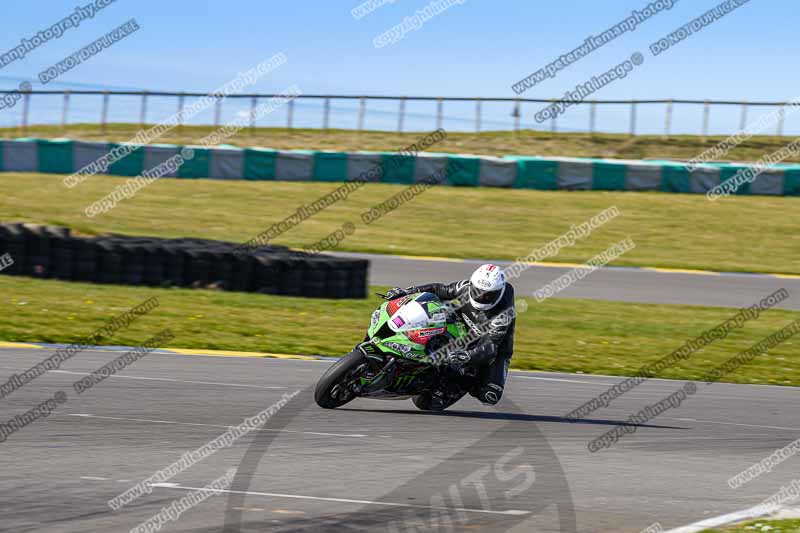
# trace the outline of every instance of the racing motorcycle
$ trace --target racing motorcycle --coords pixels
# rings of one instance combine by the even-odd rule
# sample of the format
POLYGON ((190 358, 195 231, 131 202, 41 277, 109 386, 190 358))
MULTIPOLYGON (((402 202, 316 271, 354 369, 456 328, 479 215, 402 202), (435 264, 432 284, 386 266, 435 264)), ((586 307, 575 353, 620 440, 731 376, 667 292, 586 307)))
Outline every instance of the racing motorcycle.
MULTIPOLYGON (((320 407, 332 409, 343 405, 358 397, 402 400, 445 387, 449 394, 463 396, 473 383, 474 375, 451 372, 441 364, 443 348, 449 343, 467 336, 468 330, 464 323, 456 319, 453 310, 432 293, 424 292, 409 295, 385 302, 373 313, 365 340, 357 345, 355 349, 332 365, 318 381, 315 391, 315 401, 320 407)), ((414 401, 418 408, 426 409, 424 401, 414 401)))

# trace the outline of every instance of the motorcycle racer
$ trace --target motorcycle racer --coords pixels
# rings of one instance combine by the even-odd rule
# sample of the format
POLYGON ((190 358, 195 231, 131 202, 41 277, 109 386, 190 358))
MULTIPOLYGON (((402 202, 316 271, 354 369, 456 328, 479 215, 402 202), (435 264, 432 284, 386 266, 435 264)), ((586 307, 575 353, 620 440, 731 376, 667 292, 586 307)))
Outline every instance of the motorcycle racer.
MULTIPOLYGON (((444 301, 456 301, 451 306, 456 315, 468 327, 470 341, 466 347, 448 346, 445 351, 445 359, 450 369, 462 375, 472 369, 477 373, 477 383, 469 393, 487 405, 496 405, 502 396, 513 349, 515 323, 514 292, 513 286, 506 282, 503 269, 493 264, 484 264, 474 271, 470 278, 449 284, 434 283, 404 288, 391 288, 386 295, 386 299, 393 299, 420 292, 431 292, 444 301)), ((443 410, 457 401, 463 394, 444 385, 429 393, 423 393, 413 398, 416 406, 425 410, 443 410)))

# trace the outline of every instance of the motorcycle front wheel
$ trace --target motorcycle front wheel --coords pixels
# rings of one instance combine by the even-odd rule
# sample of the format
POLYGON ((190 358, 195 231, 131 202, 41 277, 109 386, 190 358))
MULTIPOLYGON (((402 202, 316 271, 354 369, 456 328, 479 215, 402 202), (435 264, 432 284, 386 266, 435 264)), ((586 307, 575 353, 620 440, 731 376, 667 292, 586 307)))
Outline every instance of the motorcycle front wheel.
POLYGON ((339 407, 353 400, 356 396, 349 387, 353 380, 357 379, 362 369, 367 363, 367 359, 360 350, 356 349, 332 365, 319 380, 315 389, 315 401, 322 408, 331 409, 339 407))

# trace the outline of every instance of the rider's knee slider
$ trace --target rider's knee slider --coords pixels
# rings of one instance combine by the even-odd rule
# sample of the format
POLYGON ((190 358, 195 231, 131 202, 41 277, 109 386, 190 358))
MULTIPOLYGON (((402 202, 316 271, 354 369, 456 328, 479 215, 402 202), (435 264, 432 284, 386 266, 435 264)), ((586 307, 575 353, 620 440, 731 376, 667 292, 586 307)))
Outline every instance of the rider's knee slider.
POLYGON ((495 384, 490 384, 482 389, 479 394, 479 399, 483 404, 488 405, 496 405, 500 400, 502 396, 503 392, 503 387, 499 385, 495 384))

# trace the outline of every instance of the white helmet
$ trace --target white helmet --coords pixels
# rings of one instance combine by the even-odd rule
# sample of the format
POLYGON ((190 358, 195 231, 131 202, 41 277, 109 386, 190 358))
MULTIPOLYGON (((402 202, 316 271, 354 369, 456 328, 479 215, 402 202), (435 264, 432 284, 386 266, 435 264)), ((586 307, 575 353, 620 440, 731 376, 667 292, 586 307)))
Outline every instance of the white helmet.
POLYGON ((499 303, 504 294, 506 282, 503 269, 493 264, 485 264, 480 267, 471 275, 469 291, 470 302, 474 308, 481 310, 487 310, 492 308, 499 303))

